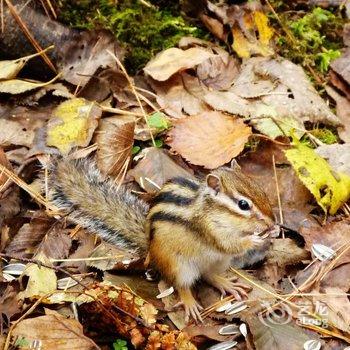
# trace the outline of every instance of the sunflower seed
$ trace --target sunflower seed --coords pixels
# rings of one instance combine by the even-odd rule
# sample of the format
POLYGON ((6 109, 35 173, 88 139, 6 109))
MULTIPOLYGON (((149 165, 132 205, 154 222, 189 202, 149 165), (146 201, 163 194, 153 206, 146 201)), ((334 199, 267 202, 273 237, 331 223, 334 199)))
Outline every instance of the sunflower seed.
POLYGON ((234 324, 228 324, 230 325, 226 325, 219 329, 218 333, 221 335, 230 335, 237 334, 239 333, 238 326, 234 324))
POLYGON ((5 273, 3 273, 2 276, 3 277, 5 281, 10 282, 16 279, 16 277, 12 275, 5 273))
POLYGON ((320 341, 316 340, 309 340, 305 342, 303 346, 304 350, 320 350, 322 345, 320 341))
POLYGON ((5 272, 8 274, 16 276, 20 276, 23 272, 26 266, 27 265, 25 265, 21 263, 12 263, 14 264, 9 264, 3 268, 3 272, 5 272))
POLYGON ((61 289, 62 290, 70 288, 78 284, 78 282, 74 280, 70 277, 64 277, 66 278, 62 278, 57 281, 57 289, 61 289))
POLYGON ((212 346, 207 349, 208 350, 227 350, 232 348, 238 344, 237 341, 225 341, 227 342, 222 342, 218 344, 212 346))
POLYGON ((215 309, 216 312, 223 312, 225 311, 232 306, 232 303, 230 302, 226 302, 215 309))
POLYGON ((160 299, 166 297, 170 295, 174 292, 174 288, 172 287, 171 287, 167 289, 162 292, 155 297, 158 299, 160 299))
POLYGON ((332 259, 336 254, 334 250, 331 248, 327 246, 320 244, 316 244, 318 243, 314 244, 313 243, 311 250, 314 255, 318 260, 323 261, 332 259))
POLYGON ((247 337, 247 327, 245 323, 242 323, 239 327, 239 329, 241 333, 244 337, 247 337))
POLYGON ((225 314, 227 315, 231 315, 239 312, 242 311, 248 307, 248 305, 243 301, 239 302, 233 303, 231 307, 227 309, 226 308, 225 314))

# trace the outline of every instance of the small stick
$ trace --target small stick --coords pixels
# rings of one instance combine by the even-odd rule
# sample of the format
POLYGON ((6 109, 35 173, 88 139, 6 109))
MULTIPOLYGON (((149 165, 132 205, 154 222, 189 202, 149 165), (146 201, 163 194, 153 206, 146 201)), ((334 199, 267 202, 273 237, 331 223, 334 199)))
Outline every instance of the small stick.
MULTIPOLYGON (((275 157, 273 153, 272 158, 273 166, 275 183, 276 187, 278 204, 279 210, 279 220, 282 225, 284 221, 283 216, 281 201, 280 194, 279 185, 277 175, 275 160, 275 157)), ((284 236, 284 232, 282 232, 282 237, 285 238, 284 236)))
POLYGON ((127 79, 131 89, 133 92, 142 112, 142 113, 150 134, 153 146, 156 147, 156 144, 148 122, 147 115, 144 109, 138 94, 132 81, 127 72, 125 68, 122 64, 119 59, 115 54, 108 50, 107 51, 115 60, 127 79))

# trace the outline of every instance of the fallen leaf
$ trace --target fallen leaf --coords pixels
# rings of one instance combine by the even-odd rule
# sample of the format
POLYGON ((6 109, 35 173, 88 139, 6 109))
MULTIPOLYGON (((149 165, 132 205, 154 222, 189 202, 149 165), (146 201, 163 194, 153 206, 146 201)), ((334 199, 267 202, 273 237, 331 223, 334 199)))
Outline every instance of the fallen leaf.
POLYGON ((115 178, 119 176, 121 171, 126 171, 130 161, 132 147, 133 147, 134 138, 135 120, 131 117, 111 117, 102 119, 97 130, 97 135, 96 139, 97 145, 97 164, 102 173, 106 175, 110 175, 115 178))
POLYGON ((153 192, 158 191, 163 184, 170 179, 177 176, 192 177, 191 173, 190 173, 176 163, 168 156, 166 151, 158 148, 148 148, 145 157, 132 169, 128 173, 128 175, 132 176, 139 185, 148 192, 153 192))
POLYGON ((7 80, 0 81, 0 93, 16 94, 20 94, 26 92, 42 87, 43 87, 52 83, 57 79, 60 77, 56 75, 56 77, 49 81, 44 83, 40 82, 24 80, 17 79, 7 80))
POLYGON ((324 290, 324 294, 313 298, 315 303, 320 303, 325 305, 326 307, 323 311, 320 316, 323 319, 329 324, 345 332, 349 332, 350 328, 350 304, 347 293, 343 291, 336 287, 326 287, 324 290))
POLYGON ((338 58, 334 60, 330 63, 330 67, 343 79, 348 83, 346 84, 350 84, 350 69, 349 65, 350 53, 350 49, 349 47, 342 53, 341 57, 338 58))
POLYGON ((214 57, 214 54, 204 48, 200 48, 194 47, 187 50, 182 50, 178 48, 170 48, 161 52, 148 62, 144 69, 145 73, 152 77, 154 79, 158 81, 164 81, 170 78, 174 74, 180 71, 187 69, 192 68, 196 66, 209 58, 214 57))
POLYGON ((79 146, 84 147, 88 145, 92 137, 94 131, 97 125, 102 112, 100 108, 92 102, 87 101, 81 98, 75 98, 62 103, 54 110, 53 115, 48 123, 47 132, 47 145, 57 147, 63 154, 67 154, 73 147, 79 146))
POLYGON ((21 301, 17 298, 20 288, 18 281, 13 281, 9 283, 0 283, 0 303, 1 307, 0 316, 2 319, 2 315, 5 315, 9 323, 12 317, 17 314, 21 311, 21 301))
POLYGON ((350 197, 350 176, 340 173, 336 173, 325 160, 316 154, 314 150, 294 139, 294 148, 285 151, 286 156, 293 166, 300 179, 314 196, 317 202, 325 212, 329 211, 330 215, 334 215, 337 211, 350 197))
POLYGON ((17 348, 22 349, 26 349, 33 344, 40 342, 42 349, 51 349, 70 350, 74 349, 89 350, 93 350, 100 349, 93 341, 84 335, 83 328, 81 324, 76 319, 68 319, 62 316, 58 312, 51 311, 51 313, 44 316, 34 317, 20 321, 13 330, 12 335, 20 339, 24 339, 27 341, 28 345, 20 346, 17 348))
MULTIPOLYGON (((1 147, 0 148, 0 164, 8 169, 12 171, 12 167, 10 162, 8 160, 5 153, 1 147)), ((7 182, 8 178, 5 174, 0 173, 0 188, 7 182)))
MULTIPOLYGON (((27 62, 31 59, 40 55, 39 51, 38 53, 33 54, 28 56, 19 58, 14 60, 10 60, 0 61, 0 80, 6 80, 15 78, 17 75, 22 69, 27 62)), ((49 49, 47 49, 43 51, 47 51, 49 49)))
POLYGON ((262 317, 263 323, 259 317, 252 315, 244 320, 249 325, 249 329, 252 334, 255 347, 260 350, 281 350, 285 349, 294 350, 298 350, 303 349, 303 346, 306 341, 313 338, 317 339, 317 336, 309 336, 302 328, 298 327, 291 323, 292 315, 284 315, 290 318, 288 323, 288 318, 284 319, 276 312, 277 319, 269 322, 269 319, 263 318, 262 317), (283 323, 286 319, 287 323, 283 323))
POLYGON ((95 248, 89 257, 91 260, 87 259, 87 266, 96 268, 102 271, 107 271, 115 268, 117 264, 122 262, 124 260, 131 260, 136 257, 131 255, 128 251, 124 251, 118 248, 114 245, 110 244, 106 242, 102 242, 99 246, 95 248))
POLYGON ((331 145, 322 145, 318 147, 315 151, 318 155, 325 159, 334 170, 338 172, 346 174, 350 177, 350 144, 333 144, 331 145))
POLYGON ((219 112, 209 112, 181 119, 174 121, 173 127, 168 133, 168 138, 167 143, 171 146, 171 150, 178 153, 192 164, 201 165, 212 170, 228 162, 242 151, 246 142, 251 134, 251 129, 245 125, 243 121, 223 114, 219 112))
POLYGON ((270 41, 273 36, 273 30, 268 25, 268 19, 264 13, 260 11, 254 11, 251 13, 246 13, 241 20, 234 24, 232 28, 233 42, 232 47, 241 58, 248 58, 253 55, 257 55, 268 56, 274 53, 273 49, 269 45, 270 41), (250 32, 255 28, 258 34, 258 38, 252 35, 245 35, 250 32))
POLYGON ((5 147, 3 146, 17 145, 29 147, 32 145, 34 139, 35 133, 34 131, 36 126, 39 124, 35 123, 31 125, 28 129, 26 123, 22 120, 14 120, 0 119, 0 146, 5 147))
POLYGON ((337 128, 338 133, 340 138, 345 142, 350 142, 350 93, 348 99, 342 96, 333 89, 326 85, 326 90, 328 94, 335 100, 336 104, 336 114, 340 121, 341 121, 342 125, 337 128))
POLYGON ((197 90, 202 94, 203 89, 200 84, 199 79, 183 72, 183 73, 176 74, 166 81, 162 82, 158 82, 154 80, 150 81, 151 86, 157 92, 157 101, 161 108, 169 115, 175 118, 180 118, 184 117, 184 114, 192 115, 202 113, 210 110, 206 104, 197 96, 196 91, 197 90))
MULTIPOLYGON (((40 266, 34 263, 29 263, 21 276, 28 276, 28 280, 27 284, 26 289, 18 294, 18 298, 22 300, 26 298, 38 298, 46 295, 55 291, 56 289, 57 279, 56 274, 54 270, 46 267, 40 266)), ((50 263, 49 259, 45 255, 41 253, 34 257, 37 260, 49 265, 50 263)))
POLYGON ((44 219, 32 219, 31 223, 27 223, 22 226, 6 248, 5 253, 22 257, 28 257, 34 254, 43 238, 49 229, 53 222, 53 221, 48 218, 44 219))

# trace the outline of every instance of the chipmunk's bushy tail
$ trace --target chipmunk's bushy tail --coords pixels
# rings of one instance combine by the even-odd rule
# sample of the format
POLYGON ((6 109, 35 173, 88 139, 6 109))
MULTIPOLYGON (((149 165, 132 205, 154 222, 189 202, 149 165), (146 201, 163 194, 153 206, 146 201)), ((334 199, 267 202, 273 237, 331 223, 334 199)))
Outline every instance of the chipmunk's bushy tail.
POLYGON ((138 251, 143 254, 148 248, 148 241, 145 231, 145 226, 146 216, 149 209, 147 204, 135 196, 128 190, 122 187, 117 189, 115 184, 110 180, 105 179, 95 165, 91 160, 66 160, 60 159, 54 161, 49 170, 49 198, 58 208, 66 213, 69 219, 91 232, 97 234, 103 239, 119 247, 138 251))

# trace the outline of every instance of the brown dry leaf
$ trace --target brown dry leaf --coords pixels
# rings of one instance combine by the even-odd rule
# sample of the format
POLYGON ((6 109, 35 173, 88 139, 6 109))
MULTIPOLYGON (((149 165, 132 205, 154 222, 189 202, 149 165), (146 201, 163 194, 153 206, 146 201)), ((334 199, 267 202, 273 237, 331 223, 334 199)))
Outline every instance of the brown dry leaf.
POLYGON ((164 81, 170 78, 174 74, 180 71, 194 67, 208 59, 215 56, 214 54, 204 48, 194 47, 187 50, 182 50, 178 48, 171 48, 161 52, 148 62, 144 69, 145 72, 154 79, 158 81, 164 81))
POLYGON ((340 125, 340 121, 332 112, 310 83, 302 68, 285 59, 252 58, 243 63, 241 72, 230 89, 226 91, 210 91, 203 98, 212 108, 247 117, 253 117, 251 122, 254 126, 272 137, 283 134, 278 126, 272 121, 271 117, 287 131, 295 127, 303 128, 303 122, 322 123, 335 126, 340 125))
POLYGON ((0 197, 0 227, 2 224, 4 219, 8 219, 11 218, 19 213, 21 209, 21 203, 19 195, 20 192, 18 187, 12 187, 11 189, 0 197))
POLYGON ((336 287, 325 287, 324 290, 325 295, 319 295, 313 298, 316 305, 318 303, 322 303, 327 306, 324 311, 324 315, 321 315, 321 317, 326 318, 326 322, 345 332, 349 332, 350 328, 350 304, 347 293, 336 287))
POLYGON ((18 281, 13 281, 9 283, 1 283, 0 286, 0 306, 1 304, 0 319, 4 314, 9 322, 12 316, 20 312, 20 301, 17 297, 20 290, 20 286, 18 281))
POLYGON ((345 142, 350 142, 350 93, 347 99, 343 96, 336 92, 336 90, 328 86, 327 85, 326 90, 329 96, 331 96, 335 100, 336 104, 336 115, 340 120, 343 126, 338 127, 337 130, 340 138, 345 142))
POLYGON ((127 168, 130 160, 134 139, 135 120, 131 117, 125 116, 123 117, 112 117, 101 120, 99 127, 97 131, 97 136, 96 140, 97 144, 97 164, 102 173, 106 175, 110 175, 117 178, 121 171, 127 168))
POLYGON ((33 119, 27 120, 24 118, 4 119, 0 118, 0 146, 8 146, 13 145, 31 147, 34 139, 36 129, 43 125, 43 121, 33 119))
MULTIPOLYGON (((329 223, 323 226, 310 225, 307 221, 301 229, 300 234, 304 237, 306 244, 306 249, 311 250, 312 245, 316 243, 324 245, 330 247, 335 250, 343 245, 347 245, 350 240, 350 219, 329 223)), ((350 258, 350 250, 347 254, 343 255, 342 259, 347 257, 350 258)))
POLYGON ((168 155, 166 151, 158 148, 148 148, 145 157, 131 170, 127 174, 132 176, 139 185, 148 192, 153 192, 158 191, 160 187, 162 187, 165 182, 174 177, 178 176, 191 177, 192 175, 172 160, 168 155))
MULTIPOLYGON (((69 259, 82 259, 87 258, 91 254, 95 247, 96 240, 96 236, 86 232, 83 229, 79 229, 77 233, 74 236, 74 241, 73 246, 79 246, 69 257, 69 259)), ((87 271, 86 265, 87 261, 81 260, 83 261, 71 261, 63 262, 61 265, 62 268, 69 266, 70 269, 75 269, 82 273, 87 271)))
POLYGON ((136 259, 130 252, 122 250, 111 244, 106 242, 102 242, 99 246, 94 249, 89 258, 94 258, 91 260, 87 260, 87 264, 89 267, 93 267, 98 269, 102 271, 106 271, 115 268, 117 264, 123 262, 121 261, 136 259), (100 260, 92 260, 95 258, 100 260), (101 260, 100 258, 106 258, 101 260))
POLYGON ((330 67, 348 84, 350 84, 350 67, 349 63, 350 57, 350 48, 348 47, 339 58, 336 59, 331 62, 330 67))
POLYGON ((53 221, 49 219, 42 219, 32 219, 31 223, 27 223, 22 226, 6 248, 5 253, 22 257, 28 257, 33 254, 34 254, 38 246, 47 232, 50 227, 53 223, 53 221))
MULTIPOLYGON (((284 319, 280 315, 276 313, 278 319, 271 322, 265 318, 261 321, 260 316, 259 318, 254 315, 250 315, 245 320, 249 326, 249 329, 252 334, 255 347, 260 350, 277 350, 281 349, 296 350, 304 349, 304 343, 308 340, 313 339, 317 339, 316 335, 311 336, 304 331, 301 327, 298 327, 291 322, 284 322, 284 319)), ((288 313, 285 317, 289 317, 288 313)))
MULTIPOLYGON (((8 160, 5 153, 1 147, 0 148, 0 164, 7 168, 8 169, 12 171, 12 167, 10 162, 8 160)), ((8 179, 9 178, 0 172, 0 188, 5 184, 8 179)))
POLYGON ((330 145, 323 145, 318 147, 315 152, 326 160, 330 165, 334 171, 338 173, 342 173, 346 174, 350 176, 350 144, 334 144, 330 145))
POLYGON ((216 168, 228 162, 242 151, 246 142, 251 134, 251 128, 245 125, 242 120, 231 117, 219 112, 208 112, 175 121, 173 128, 169 131, 167 143, 171 146, 171 150, 178 153, 192 164, 203 166, 210 169, 216 168))
POLYGON ((56 259, 62 259, 67 258, 70 252, 72 245, 72 239, 69 235, 70 230, 61 228, 57 225, 54 225, 45 236, 38 248, 38 253, 42 253, 49 258, 56 259))
MULTIPOLYGON (((82 350, 93 350, 100 349, 93 341, 84 335, 82 326, 76 319, 68 319, 54 311, 50 311, 50 314, 42 316, 25 319, 19 322, 13 330, 12 334, 14 337, 23 338, 30 344, 40 341, 41 343, 41 349, 46 350, 52 349, 69 350, 73 350, 77 349, 82 350)), ((23 346, 19 346, 18 349, 28 349, 28 345, 23 346)))
POLYGON ((198 65, 197 70, 197 76, 200 82, 201 82, 211 89, 218 90, 224 90, 229 88, 232 84, 239 72, 239 65, 238 61, 228 54, 228 52, 221 50, 218 55, 205 61, 198 65))
POLYGON ((161 108, 169 115, 175 118, 180 118, 184 117, 184 114, 193 115, 205 112, 211 109, 205 104, 197 94, 203 95, 204 90, 200 83, 199 79, 183 72, 183 73, 176 74, 166 81, 164 82, 158 82, 154 80, 150 80, 150 84, 157 94, 157 101, 161 108))

